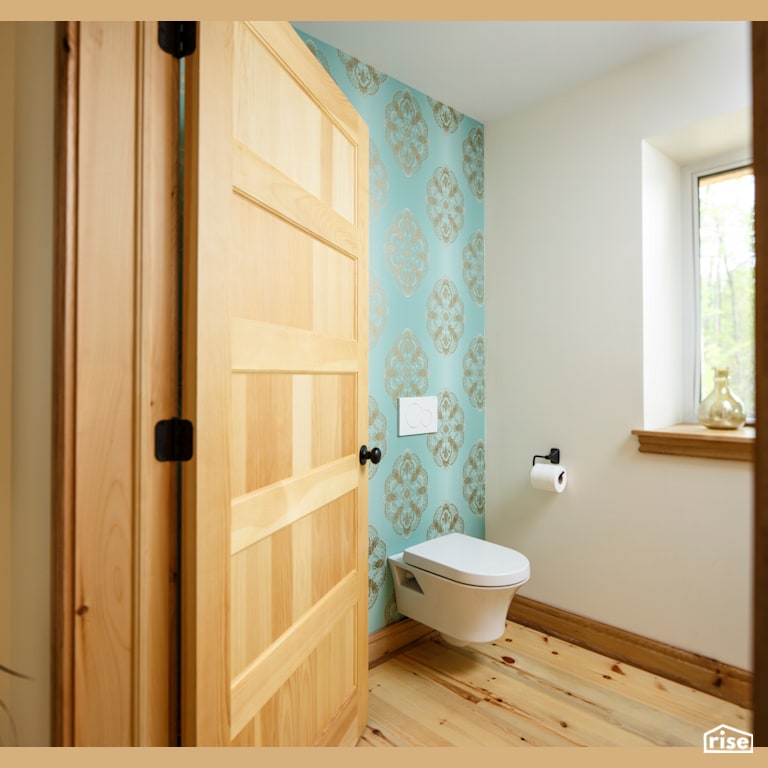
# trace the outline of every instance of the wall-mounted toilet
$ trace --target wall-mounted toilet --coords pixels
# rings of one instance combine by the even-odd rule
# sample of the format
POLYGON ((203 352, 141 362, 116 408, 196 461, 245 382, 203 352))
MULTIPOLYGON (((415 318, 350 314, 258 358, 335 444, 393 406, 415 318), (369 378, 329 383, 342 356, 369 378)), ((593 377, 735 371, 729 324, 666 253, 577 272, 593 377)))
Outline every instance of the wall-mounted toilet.
POLYGON ((525 556, 514 550, 460 533, 451 533, 407 548, 402 552, 388 557, 394 583, 397 609, 400 613, 439 631, 446 641, 455 645, 489 642, 503 636, 507 611, 516 591, 530 578, 530 564, 525 556))

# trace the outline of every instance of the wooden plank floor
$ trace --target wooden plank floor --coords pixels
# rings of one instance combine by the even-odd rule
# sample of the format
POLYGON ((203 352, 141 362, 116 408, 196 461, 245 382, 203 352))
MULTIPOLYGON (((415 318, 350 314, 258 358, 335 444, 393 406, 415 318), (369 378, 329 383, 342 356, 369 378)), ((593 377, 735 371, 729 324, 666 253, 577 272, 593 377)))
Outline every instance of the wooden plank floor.
POLYGON ((751 711, 509 621, 504 637, 492 643, 453 648, 434 636, 369 671, 369 723, 357 746, 366 747, 407 746, 607 746, 626 747, 649 746, 701 746, 704 732, 722 723, 751 732, 751 711))

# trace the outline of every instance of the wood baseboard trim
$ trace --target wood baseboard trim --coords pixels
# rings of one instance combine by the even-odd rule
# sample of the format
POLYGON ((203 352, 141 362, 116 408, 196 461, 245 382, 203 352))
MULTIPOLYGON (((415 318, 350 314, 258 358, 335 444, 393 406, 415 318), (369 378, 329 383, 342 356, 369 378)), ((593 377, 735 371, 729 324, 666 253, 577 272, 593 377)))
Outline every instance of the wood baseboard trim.
POLYGON ((407 618, 389 625, 369 635, 368 643, 369 655, 368 668, 372 668, 431 636, 435 632, 433 629, 411 619, 407 618))
POLYGON ((749 671, 654 640, 518 595, 510 605, 508 616, 510 620, 609 657, 717 697, 748 709, 752 708, 753 675, 749 671))

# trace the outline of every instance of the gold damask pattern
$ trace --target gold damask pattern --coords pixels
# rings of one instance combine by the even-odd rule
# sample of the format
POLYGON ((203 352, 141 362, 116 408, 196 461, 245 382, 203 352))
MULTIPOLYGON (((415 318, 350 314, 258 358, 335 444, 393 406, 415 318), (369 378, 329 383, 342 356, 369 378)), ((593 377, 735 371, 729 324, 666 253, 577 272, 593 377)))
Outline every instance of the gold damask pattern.
POLYGON ((432 539, 453 532, 464 533, 464 520, 462 519, 456 506, 446 500, 435 512, 432 521, 427 531, 427 539, 432 539))
POLYGON ((371 274, 370 282, 371 280, 369 299, 369 340, 370 348, 374 348, 377 344, 386 327, 387 323, 389 308, 386 292, 377 276, 371 274))
POLYGON ((439 394, 438 403, 438 426, 436 432, 427 435, 427 447, 433 456, 437 466, 446 468, 455 463, 464 442, 464 413, 455 394, 445 390, 439 394))
POLYGON ((426 393, 429 379, 429 369, 428 358, 418 338, 410 329, 406 328, 395 340, 393 345, 385 359, 385 390, 395 400, 400 397, 418 396, 426 393))
POLYGON ((458 129, 459 125, 464 118, 464 115, 453 108, 428 96, 427 101, 432 110, 434 119, 437 125, 447 134, 453 133, 458 129))
POLYGON ((481 439, 473 446, 463 468, 463 495, 469 506, 471 512, 478 516, 483 516, 485 509, 485 454, 484 443, 481 439))
POLYGON ((396 160, 406 177, 411 177, 417 173, 428 156, 429 148, 428 126, 422 115, 421 109, 415 97, 409 89, 396 91, 392 101, 385 107, 385 136, 396 160))
POLYGON ((370 140, 369 145, 370 209, 371 209, 372 219, 376 219, 382 209, 386 205, 389 189, 389 184, 387 168, 380 155, 378 148, 373 140, 370 140))
POLYGON ((331 69, 327 58, 314 41, 310 40, 305 40, 306 45, 326 71, 331 75, 331 69))
POLYGON ((351 85, 363 96, 373 96, 378 92, 381 84, 387 80, 387 75, 353 57, 339 50, 337 55, 345 68, 346 75, 351 85))
POLYGON ((484 239, 483 232, 478 230, 471 237, 463 252, 463 277, 472 298, 482 307, 484 300, 484 239))
POLYGON ((387 559, 386 546, 379 536, 378 532, 373 526, 369 526, 369 548, 368 563, 369 573, 368 606, 369 610, 374 605, 385 580, 387 567, 387 559))
MULTIPOLYGON (((394 593, 392 592, 386 602, 384 608, 384 622, 386 626, 402 619, 404 617, 397 610, 394 593)), ((388 580, 391 585, 391 578, 388 580)))
POLYGON ((372 632, 401 618, 395 603, 391 574, 385 555, 401 551, 408 545, 456 530, 481 538, 485 536, 483 439, 485 434, 484 313, 484 219, 483 126, 478 121, 345 53, 298 32, 369 127, 369 390, 367 440, 384 452, 381 464, 368 464, 369 490, 370 595, 369 624, 372 632), (398 397, 438 395, 438 420, 436 433, 403 438, 397 435, 398 397), (433 497, 422 506, 419 489, 433 497))
POLYGON ((444 355, 449 355, 456 351, 459 342, 464 332, 464 304, 454 283, 444 276, 436 283, 432 292, 427 300, 426 311, 426 320, 427 330, 438 352, 444 355))
POLYGON ((392 471, 385 481, 385 516, 391 522, 393 532, 408 539, 420 525, 422 515, 428 503, 428 476, 418 456, 407 449, 395 462, 392 471))
POLYGON ((429 249, 427 240, 416 217, 409 208, 397 213, 387 232, 384 244, 384 251, 386 264, 399 288, 406 297, 410 297, 419 287, 429 268, 429 249))
POLYGON ((442 242, 448 244, 455 241, 464 223, 464 198, 455 175, 445 164, 437 168, 427 184, 426 192, 427 214, 437 236, 442 242))
POLYGON ((479 410, 483 410, 485 403, 485 351, 484 340, 483 336, 478 336, 471 343, 468 351, 464 357, 463 380, 463 386, 472 405, 479 410))
POLYGON ((478 201, 482 201, 484 196, 484 132, 481 126, 475 126, 469 133, 463 144, 463 171, 471 191, 478 201))
MULTIPOLYGON (((378 447, 381 450, 382 458, 386 455, 387 445, 387 424, 385 416, 374 397, 369 396, 369 445, 378 447)), ((369 479, 374 477, 380 465, 369 462, 369 479)))

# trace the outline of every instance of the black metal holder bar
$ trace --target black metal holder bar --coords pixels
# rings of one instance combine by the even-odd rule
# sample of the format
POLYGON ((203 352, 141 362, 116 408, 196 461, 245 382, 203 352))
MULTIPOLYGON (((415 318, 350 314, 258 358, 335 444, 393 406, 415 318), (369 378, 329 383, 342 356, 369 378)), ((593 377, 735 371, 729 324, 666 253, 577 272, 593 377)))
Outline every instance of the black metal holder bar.
POLYGON ((540 458, 548 460, 554 464, 559 464, 560 460, 560 450, 557 448, 552 448, 548 455, 534 455, 532 464, 535 464, 535 459, 540 458))

